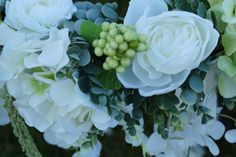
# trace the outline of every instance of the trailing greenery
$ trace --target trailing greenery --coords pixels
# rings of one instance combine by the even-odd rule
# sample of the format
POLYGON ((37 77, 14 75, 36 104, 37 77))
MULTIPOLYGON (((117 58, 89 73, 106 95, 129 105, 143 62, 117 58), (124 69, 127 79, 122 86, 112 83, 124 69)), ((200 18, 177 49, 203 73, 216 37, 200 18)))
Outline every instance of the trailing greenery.
POLYGON ((13 98, 9 96, 8 96, 6 100, 5 107, 7 110, 9 114, 9 119, 10 117, 12 128, 13 126, 15 136, 17 137, 20 144, 22 148, 23 152, 25 152, 27 157, 42 157, 42 156, 35 144, 32 137, 29 132, 29 131, 22 118, 19 114, 18 112, 13 105, 13 98))

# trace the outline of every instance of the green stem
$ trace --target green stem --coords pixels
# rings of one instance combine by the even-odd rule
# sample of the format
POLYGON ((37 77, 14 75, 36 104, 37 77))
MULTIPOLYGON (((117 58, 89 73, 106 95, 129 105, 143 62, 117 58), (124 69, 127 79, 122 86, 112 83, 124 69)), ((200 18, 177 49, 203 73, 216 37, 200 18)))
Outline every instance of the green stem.
POLYGON ((13 105, 13 98, 9 96, 6 100, 5 107, 7 109, 11 122, 12 128, 13 126, 15 136, 17 137, 20 144, 22 148, 23 152, 25 152, 27 157, 42 157, 42 156, 39 151, 34 142, 32 136, 31 136, 29 131, 22 118, 19 114, 15 107, 13 105))
POLYGON ((217 114, 221 117, 226 118, 231 120, 236 123, 236 119, 228 115, 224 114, 217 114))

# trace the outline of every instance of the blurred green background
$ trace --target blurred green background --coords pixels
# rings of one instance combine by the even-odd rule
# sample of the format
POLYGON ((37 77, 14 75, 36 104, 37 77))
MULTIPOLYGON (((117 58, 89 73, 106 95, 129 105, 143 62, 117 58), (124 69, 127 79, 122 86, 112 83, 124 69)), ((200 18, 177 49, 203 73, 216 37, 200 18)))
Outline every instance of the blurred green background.
MULTIPOLYGON (((101 157, 142 157, 142 152, 140 148, 133 148, 125 143, 124 136, 122 129, 118 127, 113 132, 112 136, 106 136, 101 139, 103 146, 102 153, 101 157)), ((12 132, 12 129, 10 125, 6 125, 8 126, 0 127, 0 157, 25 157, 24 153, 22 153, 20 146, 17 141, 12 132)), ((64 150, 54 146, 47 144, 44 140, 41 133, 38 132, 34 129, 30 129, 31 132, 38 147, 40 151, 43 155, 43 157, 71 157, 74 151, 72 150, 64 150)), ((223 138, 222 140, 218 142, 219 148, 220 146, 221 153, 218 157, 236 157, 236 144, 230 144, 226 142, 223 138)), ((93 0, 93 2, 99 2, 103 3, 108 2, 112 2, 116 1, 119 5, 119 9, 118 10, 121 16, 125 15, 128 5, 129 0, 93 0)), ((227 127, 234 125, 229 123, 224 122, 227 127)), ((205 157, 213 157, 208 152, 205 157)), ((233 113, 227 113, 229 114, 236 115, 235 111, 233 113)))

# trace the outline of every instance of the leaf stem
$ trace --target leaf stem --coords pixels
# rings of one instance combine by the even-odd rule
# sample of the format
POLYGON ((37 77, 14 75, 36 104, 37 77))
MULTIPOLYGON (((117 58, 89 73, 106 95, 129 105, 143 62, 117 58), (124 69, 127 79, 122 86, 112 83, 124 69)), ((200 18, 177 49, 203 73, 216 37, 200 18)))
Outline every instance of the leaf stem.
POLYGON ((236 119, 228 115, 224 114, 217 114, 221 117, 226 118, 231 120, 236 123, 236 119))
POLYGON ((19 142, 22 148, 23 152, 25 152, 27 157, 42 157, 42 156, 35 144, 31 135, 27 127, 24 122, 23 118, 21 117, 16 109, 13 105, 13 98, 10 96, 8 96, 5 103, 5 107, 8 112, 10 120, 11 120, 11 124, 13 128, 14 134, 18 139, 19 142))

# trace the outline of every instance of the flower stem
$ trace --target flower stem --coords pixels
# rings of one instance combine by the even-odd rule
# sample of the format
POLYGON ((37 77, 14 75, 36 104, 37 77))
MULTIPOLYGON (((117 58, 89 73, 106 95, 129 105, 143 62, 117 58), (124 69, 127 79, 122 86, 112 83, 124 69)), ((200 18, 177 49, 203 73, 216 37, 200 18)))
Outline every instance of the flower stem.
POLYGON ((13 126, 15 136, 17 137, 20 144, 22 148, 23 152, 25 152, 27 157, 42 157, 42 156, 35 144, 31 135, 21 116, 19 114, 15 107, 13 105, 13 98, 10 96, 8 96, 6 100, 5 107, 7 109, 11 122, 12 128, 13 126))
POLYGON ((219 114, 220 117, 226 118, 231 120, 236 123, 236 119, 228 115, 224 114, 219 114))

